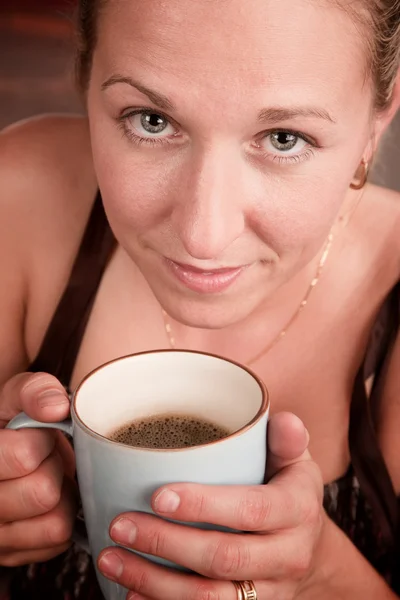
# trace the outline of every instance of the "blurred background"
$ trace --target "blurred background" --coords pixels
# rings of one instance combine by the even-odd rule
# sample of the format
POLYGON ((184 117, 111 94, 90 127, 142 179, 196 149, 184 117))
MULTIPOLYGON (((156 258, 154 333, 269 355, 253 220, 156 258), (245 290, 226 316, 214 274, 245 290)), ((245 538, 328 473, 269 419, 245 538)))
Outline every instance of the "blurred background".
MULTIPOLYGON (((83 106, 74 88, 74 12, 78 0, 0 0, 0 129, 13 122, 42 112, 83 112, 83 106)), ((400 113, 385 139, 373 173, 373 178, 375 182, 400 190, 400 113)))
POLYGON ((0 128, 20 119, 44 112, 82 112, 82 106, 74 88, 74 32, 73 23, 76 0, 0 0, 0 128))

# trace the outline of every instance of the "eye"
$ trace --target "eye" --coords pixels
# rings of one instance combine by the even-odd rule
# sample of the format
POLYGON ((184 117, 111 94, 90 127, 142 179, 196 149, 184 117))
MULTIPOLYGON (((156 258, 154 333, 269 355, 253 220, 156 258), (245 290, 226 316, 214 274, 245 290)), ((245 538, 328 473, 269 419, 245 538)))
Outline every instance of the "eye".
POLYGON ((259 142, 266 150, 272 154, 278 154, 294 155, 298 154, 309 144, 306 140, 296 133, 282 130, 283 131, 276 131, 268 134, 259 142))
POLYGON ((131 113, 125 117, 126 124, 132 133, 139 137, 143 138, 166 137, 174 135, 176 131, 166 117, 161 114, 151 111, 139 111, 141 112, 131 113))

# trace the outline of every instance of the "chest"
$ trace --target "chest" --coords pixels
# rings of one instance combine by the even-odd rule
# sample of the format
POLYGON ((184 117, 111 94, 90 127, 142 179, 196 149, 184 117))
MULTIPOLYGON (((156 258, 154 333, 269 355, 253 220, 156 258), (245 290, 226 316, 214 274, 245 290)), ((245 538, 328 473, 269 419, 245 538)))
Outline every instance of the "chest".
MULTIPOLYGON (((302 314, 288 331, 287 335, 267 354, 251 367, 265 380, 270 396, 272 412, 292 411, 302 419, 310 433, 310 451, 322 470, 325 483, 342 476, 349 464, 348 434, 349 410, 354 379, 361 362, 379 304, 379 298, 357 309, 357 298, 350 298, 339 306, 332 297, 329 301, 322 292, 316 295, 309 311, 302 314)), ((138 281, 127 281, 123 268, 117 261, 107 272, 100 286, 75 366, 71 384, 73 389, 83 376, 100 364, 122 355, 160 348, 169 348, 169 342, 159 304, 149 290, 138 281)), ((223 353, 226 357, 244 362, 252 350, 235 341, 223 353)), ((208 347, 190 348, 219 353, 218 348, 208 347)))

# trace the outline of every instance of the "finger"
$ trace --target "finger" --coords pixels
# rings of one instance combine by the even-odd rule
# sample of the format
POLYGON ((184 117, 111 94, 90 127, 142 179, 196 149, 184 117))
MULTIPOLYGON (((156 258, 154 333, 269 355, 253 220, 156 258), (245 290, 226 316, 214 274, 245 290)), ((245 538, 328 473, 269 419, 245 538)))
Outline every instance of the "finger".
MULTIPOLYGON (((108 548, 101 553, 98 560, 98 567, 105 576, 126 588, 135 592, 141 597, 149 597, 155 600, 200 600, 206 599, 219 600, 238 600, 238 593, 232 582, 226 582, 204 578, 196 575, 184 573, 155 564, 135 554, 119 549, 108 548)), ((282 596, 277 596, 277 586, 276 582, 256 581, 255 586, 260 600, 276 600, 282 596)))
POLYGON ((297 479, 289 486, 278 485, 272 482, 267 485, 249 486, 208 486, 197 484, 171 484, 157 490, 152 499, 152 507, 155 513, 167 518, 187 522, 208 523, 225 527, 238 531, 251 532, 264 532, 290 528, 301 524, 304 513, 308 511, 308 506, 315 489, 301 488, 301 482, 297 479))
POLYGON ((49 455, 53 452, 55 444, 55 437, 53 432, 30 429, 16 431, 8 430, 0 430, 0 482, 11 479, 20 478, 34 472, 49 455))
POLYGON ((286 467, 298 461, 312 460, 308 450, 309 435, 303 423, 298 417, 291 413, 287 412, 281 412, 271 417, 268 426, 268 447, 266 477, 267 482, 274 475, 286 467))
POLYGON ((62 384, 53 376, 46 373, 24 373, 16 375, 12 378, 4 385, 0 398, 0 427, 4 427, 12 418, 22 411, 29 415, 30 417, 39 421, 50 422, 54 422, 65 419, 68 415, 69 411, 69 398, 62 384))
POLYGON ((28 552, 42 550, 64 547, 70 544, 77 507, 77 499, 73 484, 67 480, 63 487, 61 499, 58 505, 51 511, 45 514, 29 519, 8 523, 0 526, 0 555, 10 554, 11 555, 28 552))
POLYGON ((0 566, 5 567, 14 567, 23 566, 28 564, 47 561, 63 553, 70 547, 71 543, 69 542, 65 544, 47 549, 41 550, 24 551, 20 552, 2 554, 0 551, 0 566))
POLYGON ((61 489, 63 477, 62 463, 61 459, 57 453, 53 453, 44 461, 34 473, 17 479, 0 482, 0 522, 5 523, 25 519, 46 513, 56 507, 60 501, 61 489))
POLYGON ((176 524, 141 513, 121 515, 110 527, 110 537, 117 543, 140 552, 165 559, 207 577, 220 580, 245 579, 263 579, 284 577, 289 573, 291 578, 303 567, 303 563, 311 559, 312 547, 311 538, 306 531, 302 532, 302 548, 296 543, 297 533, 291 532, 266 536, 230 533, 197 529, 192 527, 176 524))

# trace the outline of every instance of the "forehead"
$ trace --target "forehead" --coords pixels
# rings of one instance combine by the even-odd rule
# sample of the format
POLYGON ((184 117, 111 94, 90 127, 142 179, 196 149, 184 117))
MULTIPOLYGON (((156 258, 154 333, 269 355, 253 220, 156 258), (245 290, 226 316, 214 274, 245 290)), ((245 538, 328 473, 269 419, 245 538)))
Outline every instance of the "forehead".
POLYGON ((349 96, 358 89, 361 94, 365 78, 366 54, 359 30, 346 12, 328 0, 221 0, 108 0, 98 24, 98 46, 94 57, 104 78, 116 72, 125 75, 142 76, 153 85, 161 84, 163 92, 174 95, 182 88, 191 94, 221 94, 248 97, 259 90, 279 92, 279 100, 286 103, 295 100, 292 95, 310 90, 323 97, 330 96, 339 102, 348 102, 349 96))

